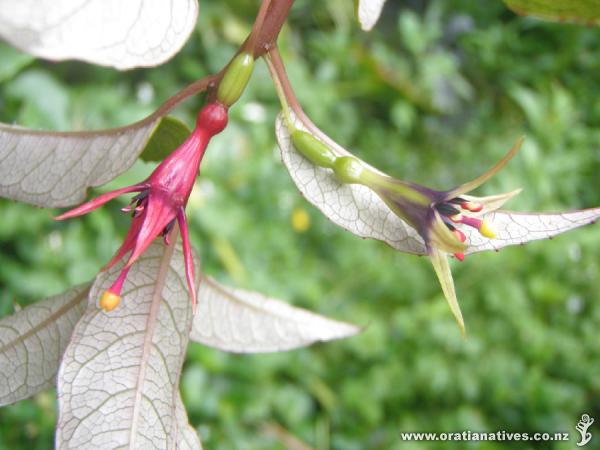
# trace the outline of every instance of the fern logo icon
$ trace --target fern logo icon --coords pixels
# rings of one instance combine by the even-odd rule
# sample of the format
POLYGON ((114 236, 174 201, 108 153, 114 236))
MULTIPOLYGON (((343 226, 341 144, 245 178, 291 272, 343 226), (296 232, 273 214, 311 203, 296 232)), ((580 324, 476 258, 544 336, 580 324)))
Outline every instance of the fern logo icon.
POLYGON ((591 440, 592 436, 591 432, 587 431, 594 421, 594 419, 587 414, 582 414, 581 418, 575 427, 578 432, 579 432, 581 436, 581 440, 577 444, 577 446, 583 446, 587 444, 591 440))

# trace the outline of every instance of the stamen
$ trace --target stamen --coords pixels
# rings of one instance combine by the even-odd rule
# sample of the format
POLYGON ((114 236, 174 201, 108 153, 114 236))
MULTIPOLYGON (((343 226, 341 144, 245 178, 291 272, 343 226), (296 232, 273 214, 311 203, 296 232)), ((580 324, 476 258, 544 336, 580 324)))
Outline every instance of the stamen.
POLYGON ((141 204, 143 205, 136 206, 134 210, 133 211, 132 217, 134 218, 139 216, 140 215, 141 215, 145 208, 145 205, 141 204))
POLYGON ((99 302, 99 306, 106 312, 110 312, 116 308, 120 304, 121 298, 121 292, 123 284, 128 274, 129 268, 123 269, 115 281, 108 290, 103 293, 101 298, 99 302))
POLYGON ((460 213, 459 209, 458 209, 451 205, 447 203, 442 203, 435 205, 435 207, 438 211, 441 214, 447 216, 452 216, 460 213))
POLYGON ((145 190, 141 192, 132 198, 132 203, 135 201, 141 202, 142 201, 148 196, 148 189, 145 189, 145 190))
POLYGON ((466 240, 466 235, 461 231, 457 229, 452 230, 453 233, 457 238, 460 242, 464 243, 466 240))
POLYGON ((175 219, 174 219, 168 223, 163 230, 161 234, 163 238, 165 245, 170 245, 170 240, 169 236, 171 231, 173 228, 175 223, 175 219))
POLYGON ((460 203, 461 208, 465 209, 471 212, 480 212, 483 208, 483 204, 468 201, 464 201, 460 203))
MULTIPOLYGON (((464 243, 466 240, 466 235, 461 231, 455 228, 452 231, 459 241, 464 243)), ((465 256, 464 253, 454 253, 454 257, 460 262, 464 261, 465 256)))
POLYGON ((482 235, 491 239, 495 239, 496 235, 491 226, 490 223, 485 220, 483 220, 479 229, 479 231, 482 235))
POLYGON ((121 298, 120 296, 114 293, 107 289, 103 294, 99 302, 100 308, 106 312, 110 312, 116 308, 120 304, 121 298))
POLYGON ((467 216, 462 216, 459 222, 469 226, 477 229, 479 231, 482 223, 482 220, 475 218, 467 216))
POLYGON ((476 229, 478 230, 480 234, 487 238, 494 239, 496 236, 490 224, 485 219, 483 220, 476 218, 467 216, 460 214, 449 218, 456 223, 461 223, 476 229))

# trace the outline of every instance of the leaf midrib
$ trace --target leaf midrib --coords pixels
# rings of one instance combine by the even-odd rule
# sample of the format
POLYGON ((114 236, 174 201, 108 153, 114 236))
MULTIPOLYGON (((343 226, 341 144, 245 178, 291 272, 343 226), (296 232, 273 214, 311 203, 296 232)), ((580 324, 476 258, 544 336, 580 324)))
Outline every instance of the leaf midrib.
POLYGON ((171 244, 167 246, 162 256, 156 281, 153 293, 152 301, 146 324, 146 333, 144 339, 142 353, 135 390, 134 405, 130 430, 130 439, 129 448, 134 450, 136 440, 145 380, 146 370, 152 345, 157 318, 161 303, 163 290, 178 236, 178 230, 175 226, 171 236, 171 244))
POLYGON ((66 313, 84 299, 88 294, 90 289, 90 285, 80 293, 71 301, 61 307, 45 319, 25 333, 20 335, 14 340, 9 342, 3 346, 0 347, 0 354, 18 345, 48 326, 55 321, 61 316, 66 313))

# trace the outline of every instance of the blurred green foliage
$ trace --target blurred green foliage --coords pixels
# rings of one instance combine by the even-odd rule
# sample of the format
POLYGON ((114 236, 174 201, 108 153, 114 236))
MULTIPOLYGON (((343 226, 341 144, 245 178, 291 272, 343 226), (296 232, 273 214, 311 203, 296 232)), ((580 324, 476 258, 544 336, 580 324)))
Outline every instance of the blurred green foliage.
MULTIPOLYGON (((273 122, 279 107, 264 64, 258 64, 249 88, 231 112, 231 126, 212 142, 188 208, 193 243, 202 256, 202 271, 226 282, 265 293, 330 316, 366 326, 363 335, 347 340, 281 354, 233 356, 191 343, 181 382, 191 421, 209 449, 277 449, 285 447, 274 434, 289 433, 316 449, 572 449, 571 443, 411 443, 399 441, 399 431, 562 431, 572 433, 583 411, 600 420, 600 227, 587 227, 556 239, 471 257, 452 265, 469 337, 463 341, 426 259, 397 253, 379 242, 360 240, 331 224, 300 196, 280 162, 274 139, 273 122), (296 232, 291 224, 294 213, 307 213, 311 224, 305 232, 296 232)), ((499 2, 462 0, 389 2, 375 31, 362 34, 354 20, 351 1, 297 1, 281 37, 282 53, 302 106, 320 127, 359 156, 398 177, 446 189, 476 176, 497 160, 523 133, 528 137, 521 154, 480 192, 487 194, 523 187, 525 191, 508 205, 509 209, 550 211, 600 206, 600 43, 597 29, 555 24, 517 17, 499 2)), ((0 45, 0 120, 32 127, 74 130, 124 125, 145 116, 184 85, 223 67, 250 29, 257 2, 243 0, 202 1, 198 31, 178 56, 162 67, 121 73, 74 62, 58 64, 32 60, 0 45)), ((0 199, 0 315, 11 314, 13 300, 24 305, 92 278, 118 247, 130 220, 119 212, 120 200, 88 216, 62 223, 51 221, 52 212, 0 199)), ((0 449, 50 449, 56 416, 53 391, 0 410, 0 449)), ((142 162, 101 190, 133 183, 148 174, 154 165, 142 162)), ((177 110, 176 115, 190 126, 203 99, 196 97, 177 110)), ((596 429, 590 448, 599 448, 600 433, 596 429)))

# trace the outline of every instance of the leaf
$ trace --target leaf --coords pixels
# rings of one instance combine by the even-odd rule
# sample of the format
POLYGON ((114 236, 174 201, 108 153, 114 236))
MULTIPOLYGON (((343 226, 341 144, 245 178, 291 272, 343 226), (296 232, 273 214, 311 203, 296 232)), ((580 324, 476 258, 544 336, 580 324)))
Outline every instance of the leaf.
POLYGON ((358 0, 358 4, 357 13, 358 17, 361 27, 364 31, 370 31, 374 26, 377 22, 381 14, 385 1, 386 0, 358 0))
POLYGON ((132 267, 123 288, 123 298, 118 308, 107 314, 95 305, 103 291, 109 287, 119 271, 117 267, 100 274, 91 288, 88 307, 75 329, 70 343, 65 352, 58 376, 59 421, 57 426, 56 443, 58 448, 174 448, 180 437, 180 428, 183 421, 180 407, 176 418, 179 399, 179 379, 192 320, 191 303, 187 291, 181 245, 166 246, 157 239, 132 267))
POLYGON ((194 318, 190 338, 194 341, 221 350, 242 353, 275 352, 307 346, 317 341, 326 341, 356 335, 361 329, 353 325, 332 320, 257 293, 223 286, 211 278, 203 276, 198 293, 198 310, 194 318))
MULTIPOLYGON (((360 237, 377 239, 385 242, 397 250, 420 255, 426 254, 425 244, 414 228, 409 226, 390 210, 384 202, 370 189, 361 185, 340 183, 331 170, 315 166, 295 150, 291 142, 289 132, 280 114, 276 123, 276 135, 281 152, 282 160, 295 184, 306 199, 320 210, 328 218, 337 225, 360 237)), ((348 152, 321 139, 335 153, 340 156, 348 155, 348 152)), ((292 119, 296 128, 310 132, 303 124, 292 115, 292 119)))
POLYGON ((0 124, 0 196, 45 207, 64 207, 76 204, 84 200, 87 188, 101 185, 115 178, 133 165, 159 120, 158 118, 148 121, 138 122, 135 126, 96 132, 64 133, 31 130, 15 126, 0 124))
POLYGON ((184 142, 192 131, 182 122, 174 117, 166 116, 160 122, 153 132, 151 137, 142 151, 140 157, 145 161, 161 161, 184 142))
POLYGON ((600 219, 600 208, 591 208, 577 211, 560 213, 522 213, 507 211, 498 211, 485 215, 486 220, 491 223, 496 235, 496 239, 488 239, 483 237, 477 232, 466 227, 462 229, 467 235, 469 246, 465 254, 474 253, 489 250, 497 250, 507 246, 524 244, 530 241, 550 238, 573 229, 593 223, 600 219))
POLYGON ((54 60, 76 59, 123 70, 132 68, 157 66, 174 56, 186 42, 196 23, 198 12, 197 0, 87 0, 76 2, 68 0, 0 0, 0 36, 23 51, 39 57, 54 60))
POLYGON ((180 395, 178 394, 175 407, 176 432, 176 437, 174 440, 176 444, 174 449, 181 450, 202 450, 202 447, 200 439, 197 433, 189 423, 186 410, 180 395))
POLYGON ((0 390, 0 407, 29 397, 47 388, 54 386, 56 373, 63 353, 69 341, 73 329, 84 311, 89 285, 85 284, 73 288, 65 292, 29 306, 11 315, 0 320, 0 390))
POLYGON ((0 43, 0 61, 3 61, 0 65, 0 83, 1 83, 13 77, 23 68, 32 62, 34 60, 31 56, 21 53, 9 46, 1 42, 0 43))
POLYGON ((170 98, 154 113, 142 120, 128 126, 99 131, 83 132, 58 132, 36 131, 16 126, 0 124, 0 196, 45 207, 65 207, 80 203, 84 199, 87 188, 101 185, 113 179, 128 169, 135 161, 144 148, 163 116, 188 97, 205 89, 215 77, 209 76, 191 84, 170 98))
POLYGON ((588 25, 597 24, 600 17, 600 0, 595 0, 504 0, 508 7, 520 15, 530 15, 538 17, 542 19, 563 22, 570 22, 588 25))

